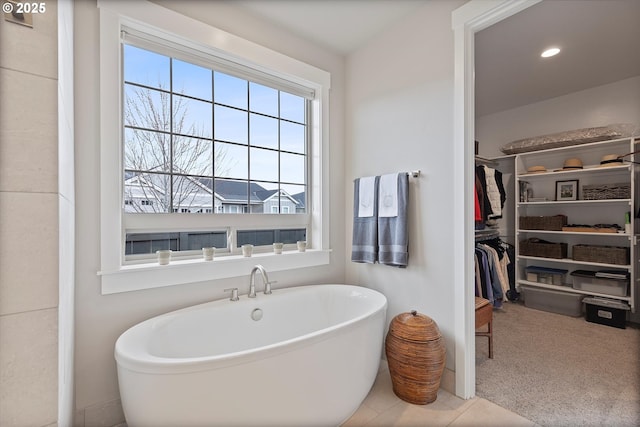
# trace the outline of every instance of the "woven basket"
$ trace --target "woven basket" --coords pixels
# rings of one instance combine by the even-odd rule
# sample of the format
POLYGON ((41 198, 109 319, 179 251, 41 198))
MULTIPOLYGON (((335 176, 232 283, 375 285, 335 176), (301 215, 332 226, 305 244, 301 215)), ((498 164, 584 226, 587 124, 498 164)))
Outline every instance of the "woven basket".
POLYGON ((567 216, 563 215, 557 215, 553 216, 519 216, 519 228, 525 230, 538 230, 561 231, 563 227, 567 225, 567 216))
POLYGON ((621 199, 629 199, 631 192, 629 183, 620 183, 616 184, 585 185, 583 185, 583 199, 586 200, 621 199))
POLYGON ((423 405, 436 400, 445 363, 445 357, 446 351, 443 339, 436 323, 428 316, 413 311, 409 313, 403 313, 396 316, 392 319, 385 341, 385 347, 394 393, 400 398, 410 403, 423 405))
POLYGON ((609 264, 624 265, 629 264, 629 248, 625 247, 604 246, 579 244, 572 247, 572 256, 574 260, 609 264))
POLYGON ((549 242, 535 238, 519 241, 519 254, 525 256, 530 256, 550 258, 561 259, 567 257, 567 250, 568 248, 567 243, 559 243, 549 242))

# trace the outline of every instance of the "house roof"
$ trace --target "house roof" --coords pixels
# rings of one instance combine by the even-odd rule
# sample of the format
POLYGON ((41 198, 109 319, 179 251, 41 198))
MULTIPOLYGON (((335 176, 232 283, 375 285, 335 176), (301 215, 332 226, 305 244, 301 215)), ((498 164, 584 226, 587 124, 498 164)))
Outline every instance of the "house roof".
MULTIPOLYGON (((224 200, 229 201, 237 200, 238 201, 247 201, 247 191, 249 191, 251 203, 257 203, 263 201, 256 193, 266 191, 263 187, 253 182, 249 183, 249 185, 244 181, 237 181, 221 179, 215 179, 215 192, 217 196, 224 200)), ((198 178, 197 180, 211 191, 214 191, 212 178, 198 178)))
POLYGON ((305 208, 306 206, 305 202, 306 200, 305 193, 303 192, 290 196, 297 202, 299 203, 298 208, 305 208))
MULTIPOLYGON (((254 182, 238 181, 226 179, 215 179, 215 195, 224 201, 229 202, 237 201, 243 203, 247 201, 247 191, 249 191, 250 198, 250 203, 262 203, 278 193, 278 189, 268 190, 254 182)), ((201 178, 191 178, 195 185, 200 186, 203 190, 213 192, 214 190, 213 186, 214 180, 210 178, 199 177, 201 178)), ((282 193, 300 206, 304 206, 305 198, 304 192, 293 195, 284 192, 282 193)), ((125 174, 125 180, 132 184, 140 175, 146 175, 127 171, 125 174)))
POLYGON ((270 198, 279 191, 277 190, 262 190, 254 192, 256 193, 253 194, 262 201, 265 201, 270 198))

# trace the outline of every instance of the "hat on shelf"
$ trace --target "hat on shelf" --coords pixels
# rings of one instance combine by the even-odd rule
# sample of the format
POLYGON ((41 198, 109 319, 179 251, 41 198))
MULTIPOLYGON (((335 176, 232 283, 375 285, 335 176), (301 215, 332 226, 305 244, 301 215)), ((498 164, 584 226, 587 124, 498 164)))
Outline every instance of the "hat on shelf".
POLYGON ((527 173, 535 173, 546 172, 546 168, 544 166, 538 165, 536 166, 532 166, 527 169, 527 173))
POLYGON ((620 156, 616 154, 610 154, 603 156, 600 162, 600 167, 604 167, 617 166, 623 164, 623 160, 622 160, 621 156, 620 156))
POLYGON ((583 169, 583 165, 582 161, 578 158, 570 158, 566 160, 565 159, 562 170, 566 170, 583 169))

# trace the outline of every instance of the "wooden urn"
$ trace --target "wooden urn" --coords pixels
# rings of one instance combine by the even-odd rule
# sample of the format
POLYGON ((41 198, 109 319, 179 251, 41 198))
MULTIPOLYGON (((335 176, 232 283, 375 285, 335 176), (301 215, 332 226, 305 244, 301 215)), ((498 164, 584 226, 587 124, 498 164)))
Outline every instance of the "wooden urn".
POLYGON ((385 350, 389 367, 394 393, 400 398, 410 403, 423 405, 435 401, 444 369, 446 350, 443 339, 436 323, 432 318, 412 310, 410 313, 402 313, 394 317, 391 321, 385 342, 385 350))

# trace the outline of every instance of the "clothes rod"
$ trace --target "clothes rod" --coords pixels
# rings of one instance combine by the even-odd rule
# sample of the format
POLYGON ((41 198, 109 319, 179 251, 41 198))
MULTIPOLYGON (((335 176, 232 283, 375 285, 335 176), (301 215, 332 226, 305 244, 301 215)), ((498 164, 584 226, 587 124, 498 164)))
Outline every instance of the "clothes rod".
POLYGON ((416 171, 408 172, 407 171, 407 175, 410 177, 416 178, 420 176, 420 170, 414 170, 416 171))
POLYGON ((494 160, 492 159, 488 159, 477 155, 475 157, 475 161, 476 165, 496 166, 497 164, 498 163, 494 160))

